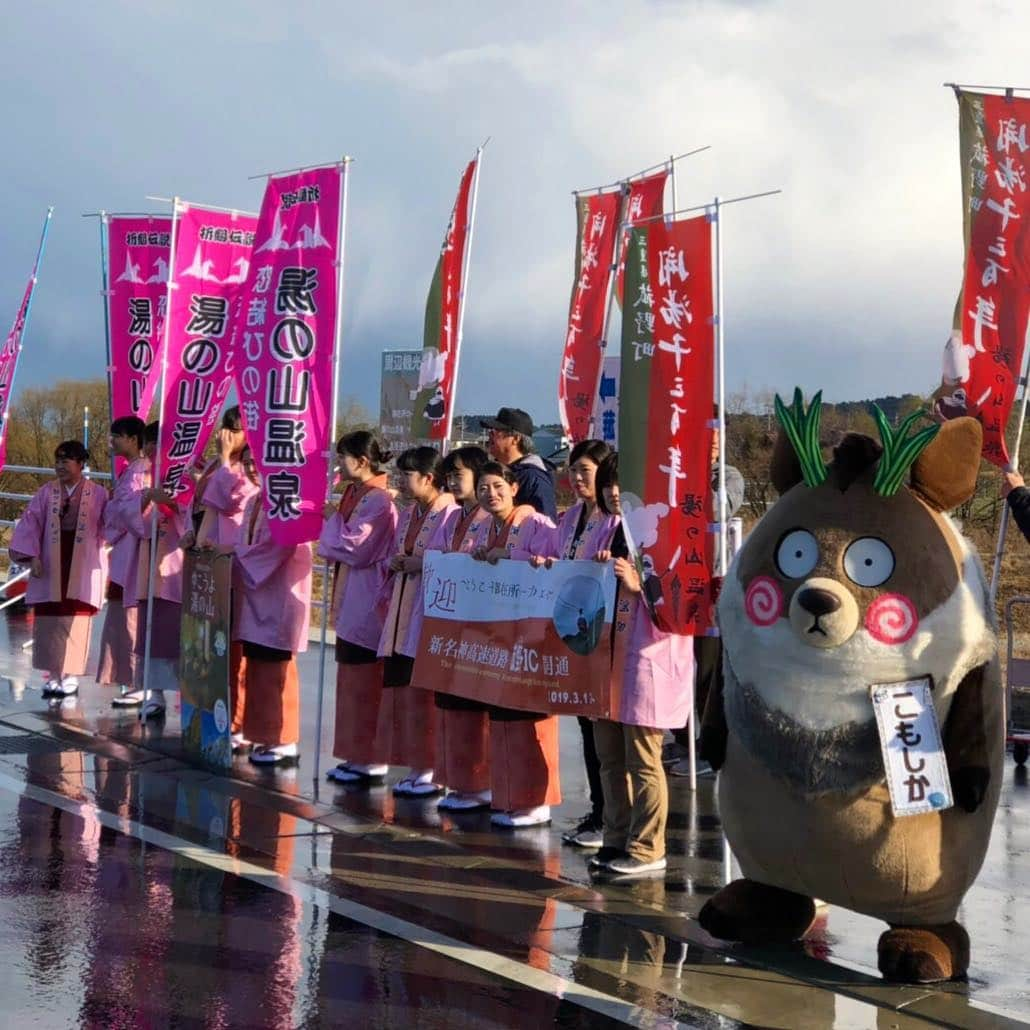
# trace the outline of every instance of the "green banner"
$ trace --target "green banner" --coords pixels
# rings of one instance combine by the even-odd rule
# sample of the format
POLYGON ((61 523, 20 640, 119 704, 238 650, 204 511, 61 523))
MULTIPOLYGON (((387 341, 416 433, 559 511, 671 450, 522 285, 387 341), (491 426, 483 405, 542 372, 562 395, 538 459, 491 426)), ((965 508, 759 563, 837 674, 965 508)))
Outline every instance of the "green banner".
POLYGON ((619 418, 619 477, 621 490, 643 498, 648 448, 648 409, 651 381, 651 366, 654 347, 654 314, 648 270, 648 228, 644 226, 630 230, 625 267, 625 296, 622 327, 619 418))
MULTIPOLYGON (((436 355, 441 332, 442 303, 443 255, 441 254, 435 269, 425 308, 423 343, 424 348, 436 355)), ((434 398, 439 389, 436 381, 417 393, 414 401, 410 429, 411 436, 416 439, 428 439, 432 434, 434 422, 430 421, 429 414, 436 414, 433 404, 434 398)))

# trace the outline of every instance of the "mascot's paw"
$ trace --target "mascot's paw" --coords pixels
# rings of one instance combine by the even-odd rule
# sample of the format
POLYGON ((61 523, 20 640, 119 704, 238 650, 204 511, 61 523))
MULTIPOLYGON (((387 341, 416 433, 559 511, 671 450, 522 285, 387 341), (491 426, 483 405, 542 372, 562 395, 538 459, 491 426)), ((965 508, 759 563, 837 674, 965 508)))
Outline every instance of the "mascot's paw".
POLYGON ((814 901, 807 896, 747 879, 739 879, 726 886, 705 903, 698 916, 701 926, 711 935, 724 940, 737 941, 749 944, 775 944, 792 942, 804 936, 815 920, 816 908, 814 901))
POLYGON ((978 808, 985 798, 990 778, 990 772, 986 767, 965 766, 955 771, 951 776, 952 789, 955 803, 965 811, 972 813, 978 808))
POLYGON ((878 943, 878 963, 881 974, 888 980, 911 983, 931 983, 963 977, 968 969, 970 948, 968 934, 958 922, 928 927, 894 927, 883 934, 878 943))

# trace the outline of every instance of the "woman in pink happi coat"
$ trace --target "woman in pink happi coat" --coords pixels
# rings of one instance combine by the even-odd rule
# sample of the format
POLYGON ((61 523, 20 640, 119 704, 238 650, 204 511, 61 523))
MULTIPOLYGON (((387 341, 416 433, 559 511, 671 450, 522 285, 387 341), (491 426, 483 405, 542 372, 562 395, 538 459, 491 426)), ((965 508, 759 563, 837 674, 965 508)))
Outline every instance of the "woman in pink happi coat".
MULTIPOLYGON (((605 513, 597 504, 595 478, 598 467, 611 452, 611 448, 601 440, 584 440, 573 446, 569 456, 568 472, 570 485, 577 500, 561 517, 559 523, 557 557, 564 560, 592 560, 599 549, 610 541, 618 522, 617 518, 605 513)), ((600 777, 600 766, 593 735, 593 720, 579 715, 577 719, 582 738, 584 763, 589 789, 591 809, 577 824, 562 835, 563 842, 586 849, 599 848, 602 844, 604 795, 600 777)))
POLYGON ((434 447, 424 446, 404 450, 397 460, 401 497, 411 503, 400 517, 389 565, 391 576, 385 587, 389 594, 389 606, 377 653, 384 658, 383 705, 392 730, 388 764, 407 766, 410 772, 393 787, 394 795, 426 798, 442 792, 433 779, 436 762, 436 709, 432 692, 410 686, 421 622, 414 614, 421 605, 423 556, 437 527, 456 506, 450 494, 445 492, 439 452, 434 447))
MULTIPOLYGON (((239 539, 245 506, 258 490, 245 473, 242 463, 242 455, 246 442, 239 406, 232 406, 224 411, 217 437, 218 456, 207 464, 197 479, 195 490, 186 509, 186 531, 180 544, 183 549, 212 547, 233 548, 239 539)), ((229 679, 231 733, 234 750, 246 750, 250 745, 241 730, 245 705, 245 674, 242 644, 234 640, 231 645, 229 679)), ((234 611, 235 601, 233 597, 229 607, 234 611)))
POLYGON ((102 535, 102 519, 107 500, 107 490, 82 476, 88 453, 80 441, 64 441, 55 450, 56 479, 39 488, 13 531, 9 552, 13 561, 31 566, 25 600, 34 610, 33 637, 33 668, 44 672, 44 694, 63 696, 77 693, 79 676, 86 672, 92 620, 102 601, 107 572, 102 535))
MULTIPOLYGON (((550 821, 550 806, 560 804, 558 721, 556 716, 492 706, 490 716, 490 751, 492 806, 497 810, 490 819, 496 825, 513 828, 543 825, 550 821)), ((552 556, 557 548, 557 529, 547 516, 537 513, 530 505, 517 505, 518 482, 509 468, 496 462, 487 462, 480 471, 477 482, 477 494, 480 504, 490 517, 476 528, 473 543, 472 557, 494 563, 504 558, 524 561, 552 556)))
POLYGON ((385 618, 385 606, 377 603, 385 583, 398 517, 391 493, 387 490, 387 475, 380 469, 391 457, 368 431, 355 431, 342 436, 337 445, 338 467, 344 490, 338 509, 328 503, 325 508, 326 521, 319 542, 320 554, 335 565, 333 604, 335 619, 337 668, 334 754, 341 763, 326 774, 330 781, 363 785, 381 782, 388 770, 390 727, 380 719, 383 689, 383 664, 377 653, 385 618))
MULTIPOLYGON (((128 521, 128 529, 139 541, 139 555, 135 587, 132 597, 126 592, 125 603, 137 605, 136 675, 138 689, 142 690, 144 672, 148 671, 147 698, 143 701, 142 718, 163 717, 165 710, 165 690, 178 691, 178 668, 180 652, 183 554, 180 541, 185 531, 185 517, 176 502, 160 487, 150 487, 142 494, 138 506, 128 521), (151 563, 151 540, 155 525, 157 542, 152 601, 148 598, 151 563), (152 608, 153 622, 149 642, 147 638, 148 612, 152 608), (149 663, 143 660, 149 646, 149 663)), ((145 455, 153 463, 158 441, 158 422, 152 422, 146 426, 145 455)))
MULTIPOLYGON (((629 555, 624 528, 620 525, 609 542, 596 555, 598 561, 613 561, 618 582, 612 662, 622 670, 622 687, 617 719, 594 721, 594 732, 605 798, 603 845, 590 863, 593 870, 623 877, 659 874, 666 868, 665 833, 668 810, 668 788, 661 758, 664 731, 684 726, 693 704, 694 656, 693 637, 659 630, 642 598, 639 574, 629 555), (622 634, 617 630, 620 623, 627 628, 622 634)), ((599 466, 596 481, 600 508, 611 515, 621 515, 618 479, 618 454, 612 454, 599 466)))
POLYGON ((240 461, 250 482, 258 489, 249 498, 234 553, 234 640, 241 641, 245 663, 245 690, 247 699, 241 728, 244 739, 254 742, 249 761, 259 765, 295 762, 299 756, 300 714, 299 683, 296 654, 307 649, 312 577, 312 551, 310 543, 282 547, 273 540, 266 517, 257 469, 250 449, 245 447, 240 461))
POLYGON ((135 648, 137 632, 136 607, 124 604, 125 589, 131 584, 130 595, 134 593, 138 562, 139 539, 128 530, 128 520, 138 508, 142 492, 150 486, 150 464, 143 454, 145 423, 134 415, 115 419, 111 426, 110 437, 113 454, 129 463, 118 476, 104 514, 104 539, 109 545, 109 581, 106 594, 107 605, 101 637, 97 682, 103 685, 118 685, 121 689, 111 702, 115 707, 136 707, 142 703, 142 694, 134 689, 136 674, 135 648))
MULTIPOLYGON (((439 808, 464 811, 488 807, 491 801, 489 762, 489 707, 481 702, 441 692, 435 692, 438 779, 449 791, 439 802, 439 808)), ((479 505, 475 489, 476 475, 490 459, 485 450, 474 445, 451 450, 440 464, 447 489, 457 503, 439 520, 426 548, 447 553, 472 553, 477 527, 491 517, 479 505)), ((418 642, 424 617, 424 595, 420 590, 413 610, 410 640, 418 642)))

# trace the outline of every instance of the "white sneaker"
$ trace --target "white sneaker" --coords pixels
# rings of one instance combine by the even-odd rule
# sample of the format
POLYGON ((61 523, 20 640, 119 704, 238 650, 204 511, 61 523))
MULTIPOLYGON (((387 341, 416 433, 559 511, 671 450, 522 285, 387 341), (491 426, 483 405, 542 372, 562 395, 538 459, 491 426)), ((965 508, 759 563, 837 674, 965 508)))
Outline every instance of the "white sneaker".
POLYGON ((544 805, 535 807, 504 812, 497 812, 491 816, 491 822, 496 825, 508 828, 520 828, 547 825, 550 821, 550 806, 544 805))
POLYGON ((255 745, 249 756, 250 762, 261 765, 273 765, 283 763, 295 763, 299 757, 299 748, 297 743, 289 743, 275 746, 255 745))

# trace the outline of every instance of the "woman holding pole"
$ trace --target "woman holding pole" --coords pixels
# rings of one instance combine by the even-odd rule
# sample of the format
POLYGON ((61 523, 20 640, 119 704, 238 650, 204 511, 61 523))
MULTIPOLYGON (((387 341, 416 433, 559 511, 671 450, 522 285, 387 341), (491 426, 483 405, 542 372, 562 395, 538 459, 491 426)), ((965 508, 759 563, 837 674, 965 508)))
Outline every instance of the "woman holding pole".
MULTIPOLYGON (((518 828, 544 825, 550 821, 550 806, 560 803, 558 720, 556 716, 494 706, 490 710, 490 739, 492 806, 497 810, 490 819, 496 825, 508 828, 518 828)), ((475 559, 495 563, 501 559, 530 561, 533 557, 547 558, 555 554, 557 530, 552 521, 528 505, 517 505, 518 482, 510 469, 496 462, 488 462, 481 468, 477 482, 477 494, 481 507, 491 516, 479 524, 474 533, 472 554, 475 559)))
POLYGON ((245 688, 247 700, 241 729, 245 739, 255 742, 249 757, 251 762, 262 766, 296 762, 299 756, 300 718, 299 683, 295 654, 307 649, 312 575, 312 555, 310 543, 284 547, 275 543, 267 525, 257 469, 249 447, 243 449, 239 462, 254 490, 249 496, 234 554, 235 613, 233 639, 241 642, 245 663, 245 688))
POLYGON ((393 787, 393 794, 404 797, 431 797, 441 792, 441 787, 433 780, 436 761, 436 711, 432 693, 411 687, 411 679, 421 623, 413 614, 421 605, 423 557, 436 528, 455 507, 452 495, 446 493, 439 452, 434 447, 422 446, 403 451, 397 461, 402 497, 411 502, 400 518, 389 563, 391 578, 388 582, 389 606, 377 653, 384 659, 384 711, 390 714, 391 736, 389 764, 407 766, 410 772, 393 787))
POLYGON ((389 733, 380 720, 383 686, 383 662, 376 656, 386 614, 376 602, 384 586, 398 518, 382 467, 391 458, 369 431, 355 431, 342 436, 337 445, 338 467, 344 490, 338 509, 328 502, 325 507, 326 521, 318 544, 321 555, 336 564, 333 588, 333 608, 335 615, 337 673, 334 754, 341 763, 326 774, 329 779, 344 784, 368 785, 382 782, 388 769, 389 733))
MULTIPOLYGON (((668 812, 668 787, 661 760, 663 731, 684 725, 693 703, 694 657, 692 637, 660 630, 653 624, 647 605, 641 602, 641 581, 628 546, 624 527, 619 524, 611 539, 598 550, 596 561, 613 561, 618 584, 616 604, 629 600, 628 635, 614 638, 612 662, 622 664, 622 688, 617 719, 595 721, 593 725, 604 793, 603 845, 589 863, 594 870, 622 877, 657 874, 666 868, 665 831, 668 812)), ((596 474, 598 506, 606 515, 621 516, 617 453, 603 460, 596 474)))
POLYGON ((128 522, 139 505, 141 493, 150 485, 150 466, 143 453, 146 424, 139 417, 127 416, 115 420, 111 425, 110 438, 112 453, 128 463, 116 480, 113 493, 104 511, 104 537, 109 546, 109 581, 106 593, 107 606, 101 638, 97 683, 121 686, 121 692, 111 700, 114 707, 138 707, 142 702, 142 693, 136 690, 135 648, 137 631, 136 606, 124 604, 124 596, 128 586, 130 596, 134 595, 138 561, 139 540, 128 529, 128 522))
POLYGON ((102 602, 107 571, 102 539, 102 520, 107 500, 106 489, 83 478, 83 469, 89 455, 82 443, 72 440, 59 444, 55 451, 55 479, 38 490, 15 527, 10 544, 10 559, 31 567, 25 600, 34 610, 33 635, 33 667, 44 674, 43 695, 68 696, 77 693, 79 676, 86 674, 92 619, 102 602))

